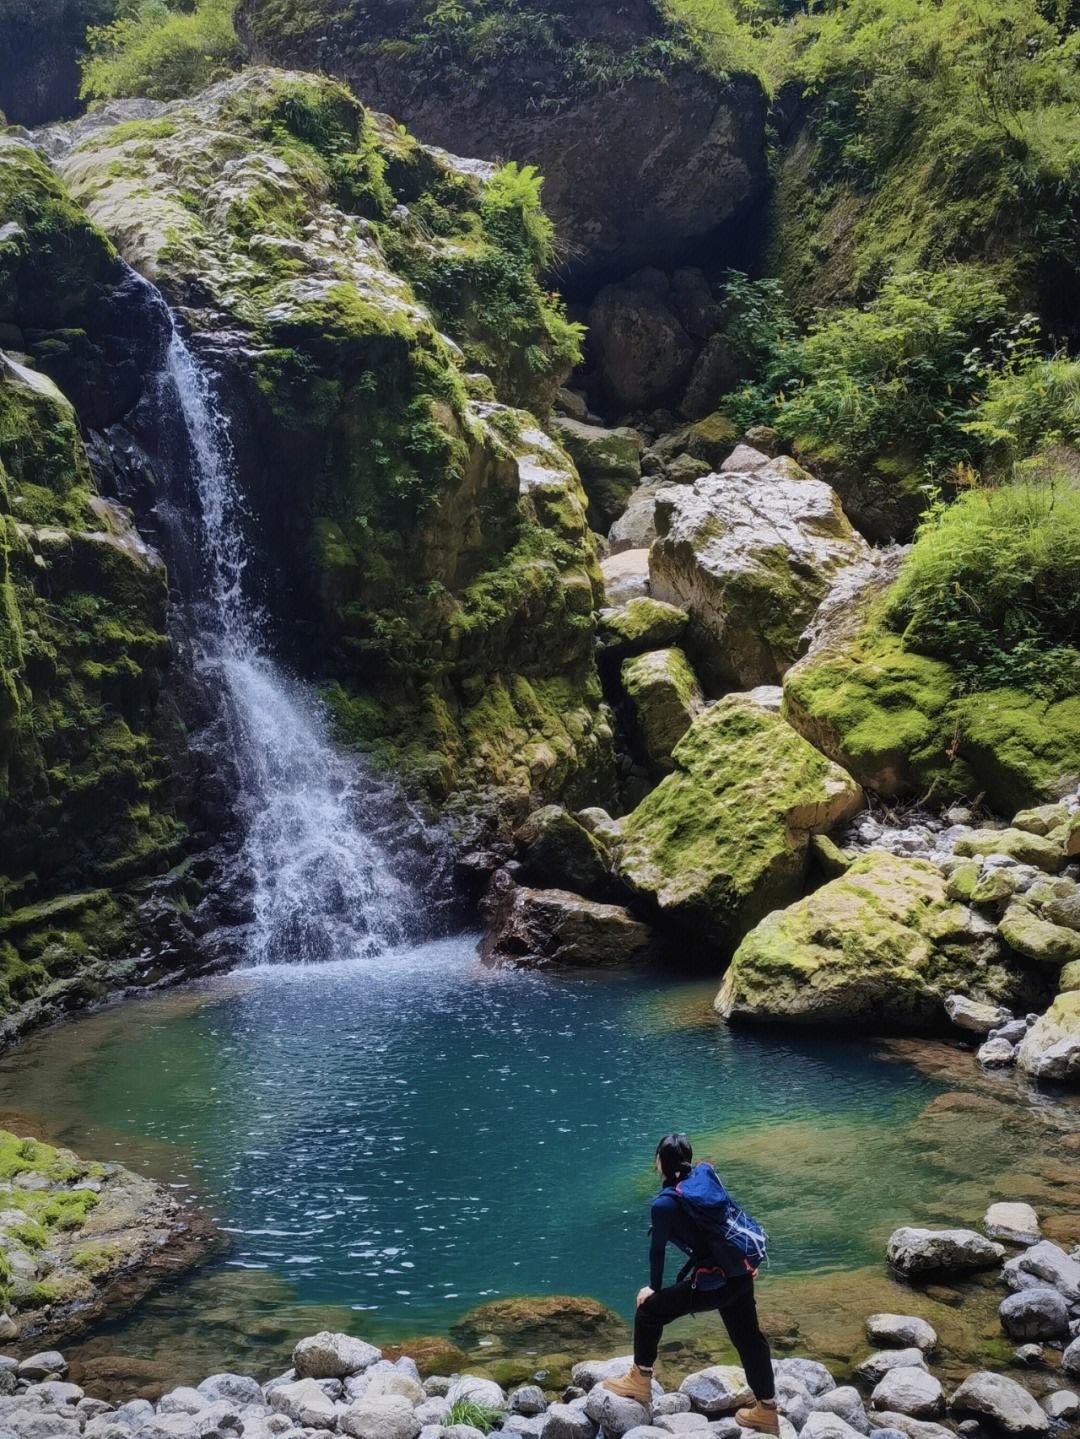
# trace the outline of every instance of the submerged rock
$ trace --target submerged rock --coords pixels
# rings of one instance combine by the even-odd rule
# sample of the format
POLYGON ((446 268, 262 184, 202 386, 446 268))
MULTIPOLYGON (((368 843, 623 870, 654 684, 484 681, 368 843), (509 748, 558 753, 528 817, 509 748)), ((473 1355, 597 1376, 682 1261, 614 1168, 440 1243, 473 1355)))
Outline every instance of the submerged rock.
POLYGON ((1047 1285, 1025 1289, 1009 1296, 1001 1303, 999 1314, 1003 1328, 1012 1340, 1024 1342, 1059 1339, 1067 1334, 1069 1325, 1069 1309, 1062 1295, 1055 1289, 1047 1285))
POLYGON ((650 578, 653 595, 684 607, 692 616, 688 644, 707 684, 714 689, 777 683, 800 653, 801 635, 825 596, 835 571, 865 558, 869 548, 848 523, 833 492, 785 456, 751 469, 733 470, 739 451, 715 473, 686 486, 667 486, 656 498, 657 542, 650 553, 650 578))
POLYGON ((740 944, 724 980, 715 1005, 724 1018, 836 1023, 851 1021, 914 1030, 941 1028, 945 997, 961 986, 1008 998, 1016 991, 1016 979, 1000 961, 992 927, 981 926, 966 908, 949 901, 940 869, 924 861, 903 859, 881 851, 870 851, 854 861, 844 874, 788 908, 770 913, 740 944))
POLYGON ((1038 1242, 1040 1236, 1038 1215, 1031 1205, 1017 1200, 992 1203, 986 1211, 983 1221, 983 1227, 990 1239, 1027 1246, 1038 1242))
POLYGON ((827 830, 854 812, 862 804, 862 792, 845 773, 822 757, 776 715, 735 694, 720 701, 699 716, 671 753, 674 770, 624 821, 615 866, 619 878, 665 917, 718 946, 729 944, 770 909, 797 894, 807 868, 809 834, 827 830))
POLYGON ((866 1328, 869 1339, 874 1343, 902 1348, 916 1348, 925 1354, 934 1351, 938 1342, 937 1333, 927 1321, 917 1316, 883 1313, 869 1315, 866 1328))

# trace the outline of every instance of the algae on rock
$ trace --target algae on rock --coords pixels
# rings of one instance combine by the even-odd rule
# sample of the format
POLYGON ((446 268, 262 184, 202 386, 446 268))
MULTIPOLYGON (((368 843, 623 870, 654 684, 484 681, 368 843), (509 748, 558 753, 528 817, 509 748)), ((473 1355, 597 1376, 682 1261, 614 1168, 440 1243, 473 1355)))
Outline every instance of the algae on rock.
POLYGON ((862 790, 842 769, 825 758, 775 714, 742 695, 731 695, 703 711, 672 751, 674 770, 624 821, 615 866, 618 876, 651 909, 718 949, 729 947, 771 909, 798 897, 808 867, 810 834, 827 831, 862 806, 862 790))

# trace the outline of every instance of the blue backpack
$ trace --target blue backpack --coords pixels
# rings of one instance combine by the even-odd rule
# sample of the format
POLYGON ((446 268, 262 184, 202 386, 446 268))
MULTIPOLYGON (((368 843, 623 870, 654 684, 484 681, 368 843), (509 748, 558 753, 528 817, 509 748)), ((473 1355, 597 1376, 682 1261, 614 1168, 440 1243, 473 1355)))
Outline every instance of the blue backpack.
POLYGON ((702 1242, 679 1278, 694 1270, 694 1285, 703 1288, 719 1287, 731 1279, 748 1273, 755 1274, 768 1258, 768 1236, 764 1228, 732 1199, 711 1164, 703 1163, 696 1166, 684 1180, 666 1191, 675 1197, 701 1237, 702 1242))

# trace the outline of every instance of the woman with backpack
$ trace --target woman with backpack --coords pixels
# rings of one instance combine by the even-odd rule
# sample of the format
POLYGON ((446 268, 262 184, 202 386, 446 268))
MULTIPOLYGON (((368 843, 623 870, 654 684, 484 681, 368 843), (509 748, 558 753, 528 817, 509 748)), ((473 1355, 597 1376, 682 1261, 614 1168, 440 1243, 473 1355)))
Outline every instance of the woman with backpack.
POLYGON ((750 1255, 765 1255, 765 1233, 732 1203, 710 1164, 693 1165, 691 1145, 684 1134, 671 1134, 662 1139, 656 1149, 656 1167, 662 1178, 662 1189, 651 1205, 650 1282, 637 1294, 633 1367, 625 1377, 606 1381, 606 1389, 650 1407, 653 1368, 664 1326, 685 1315, 717 1309, 742 1365, 756 1404, 736 1411, 741 1426, 775 1436, 780 1434, 770 1349, 758 1321, 754 1291, 755 1268, 750 1255), (663 1288, 665 1252, 669 1241, 690 1257, 675 1283, 663 1288), (741 1223, 735 1231, 730 1228, 732 1214, 741 1223))

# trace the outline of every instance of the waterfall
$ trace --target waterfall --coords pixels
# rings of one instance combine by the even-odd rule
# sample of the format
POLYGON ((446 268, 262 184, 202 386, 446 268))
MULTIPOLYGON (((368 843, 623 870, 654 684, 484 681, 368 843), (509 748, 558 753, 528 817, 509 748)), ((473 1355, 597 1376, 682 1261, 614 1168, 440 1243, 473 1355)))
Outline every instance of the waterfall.
POLYGON ((416 898, 390 871, 384 852, 360 828, 353 812, 359 773, 331 744, 319 705, 304 687, 281 670, 259 640, 266 620, 245 597, 243 580, 247 544, 228 423, 215 401, 210 381, 179 334, 170 317, 171 331, 165 370, 182 416, 202 525, 210 603, 200 639, 221 672, 247 812, 245 856, 254 878, 254 921, 251 948, 254 962, 301 961, 375 953, 398 942, 416 898))

